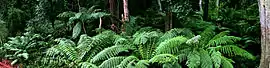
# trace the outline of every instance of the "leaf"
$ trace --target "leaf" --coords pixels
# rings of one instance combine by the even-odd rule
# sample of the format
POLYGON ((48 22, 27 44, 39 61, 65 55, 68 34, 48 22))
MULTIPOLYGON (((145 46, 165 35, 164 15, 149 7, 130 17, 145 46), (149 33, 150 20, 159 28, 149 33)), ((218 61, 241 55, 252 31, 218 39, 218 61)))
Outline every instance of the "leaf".
POLYGON ((12 61, 11 65, 13 65, 17 63, 18 61, 18 59, 17 59, 13 61, 12 61))
POLYGON ((16 55, 19 57, 23 57, 27 60, 28 59, 28 55, 30 54, 27 53, 24 53, 16 55))
POLYGON ((80 22, 78 23, 74 26, 73 31, 72 38, 74 39, 78 37, 81 31, 82 27, 81 23, 80 22))

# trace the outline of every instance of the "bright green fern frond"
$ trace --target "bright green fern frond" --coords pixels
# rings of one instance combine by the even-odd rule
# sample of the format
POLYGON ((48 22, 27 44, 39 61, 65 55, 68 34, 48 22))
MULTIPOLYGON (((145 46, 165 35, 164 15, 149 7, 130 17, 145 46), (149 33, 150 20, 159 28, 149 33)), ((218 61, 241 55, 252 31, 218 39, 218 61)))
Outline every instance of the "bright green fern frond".
POLYGON ((114 68, 122 62, 120 61, 122 61, 127 57, 113 57, 109 59, 104 61, 99 67, 100 68, 114 68))
POLYGON ((212 40, 211 39, 207 45, 208 46, 215 46, 226 45, 233 44, 237 41, 240 41, 241 39, 241 38, 233 36, 224 36, 219 38, 212 40))
POLYGON ((224 31, 222 32, 221 32, 213 37, 212 40, 223 37, 229 34, 230 31, 224 31))
POLYGON ((192 33, 193 32, 188 29, 184 29, 174 28, 176 29, 172 29, 164 34, 159 40, 159 42, 162 42, 168 39, 170 39, 181 35, 185 37, 190 38, 194 36, 194 34, 192 33))
POLYGON ((195 51, 191 52, 187 57, 187 61, 186 65, 190 68, 196 68, 200 66, 198 65, 202 64, 199 62, 203 59, 200 58, 200 56, 199 52, 195 51))
POLYGON ((209 55, 208 51, 204 50, 205 49, 200 49, 200 52, 199 50, 201 61, 200 59, 201 65, 200 64, 201 68, 213 68, 213 65, 211 57, 209 55))
POLYGON ((135 60, 138 61, 136 60, 140 60, 136 57, 134 56, 130 56, 126 58, 116 67, 120 68, 124 68, 127 67, 128 64, 135 60))
POLYGON ((150 62, 147 60, 140 60, 140 62, 139 60, 135 66, 137 68, 148 68, 150 62))
POLYGON ((231 62, 232 62, 232 60, 225 57, 222 57, 221 60, 222 62, 222 66, 221 64, 222 68, 234 68, 231 62))
POLYGON ((217 51, 218 52, 214 51, 211 53, 211 58, 213 62, 215 68, 220 68, 221 62, 221 57, 222 59, 221 53, 217 51))
POLYGON ((87 62, 83 62, 79 64, 80 68, 97 68, 99 67, 94 64, 87 62))
POLYGON ((143 59, 149 59, 156 54, 153 54, 156 52, 154 51, 155 49, 158 45, 157 43, 159 38, 162 34, 161 32, 153 31, 151 32, 145 32, 141 33, 135 37, 134 41, 133 42, 134 44, 138 46, 138 50, 143 59))
POLYGON ((76 51, 74 47, 69 46, 65 45, 59 45, 55 48, 57 49, 66 55, 66 57, 70 60, 74 61, 79 59, 79 55, 77 51, 76 51))
POLYGON ((155 51, 158 53, 156 54, 166 54, 164 53, 171 54, 175 54, 176 53, 184 47, 186 46, 182 45, 183 44, 187 41, 187 38, 186 38, 182 36, 178 36, 178 37, 173 38, 165 41, 163 42, 157 47, 155 51))
POLYGON ((178 58, 175 56, 171 54, 160 54, 158 55, 157 55, 150 59, 149 62, 155 63, 155 62, 163 64, 166 63, 173 63, 177 62, 178 58))
POLYGON ((254 56, 245 50, 236 46, 237 45, 228 45, 224 46, 218 47, 215 49, 221 52, 230 56, 241 56, 241 57, 254 60, 256 58, 254 56))
POLYGON ((100 52, 95 56, 93 58, 91 61, 93 63, 97 62, 98 61, 109 59, 109 58, 114 57, 120 53, 121 52, 128 52, 129 49, 130 51, 133 47, 125 45, 117 45, 119 46, 114 46, 107 48, 106 48, 100 52))
POLYGON ((214 37, 215 33, 214 29, 215 31, 215 27, 213 26, 211 26, 207 28, 199 35, 203 38, 200 39, 200 43, 203 44, 207 44, 210 39, 211 41, 212 37, 214 37))

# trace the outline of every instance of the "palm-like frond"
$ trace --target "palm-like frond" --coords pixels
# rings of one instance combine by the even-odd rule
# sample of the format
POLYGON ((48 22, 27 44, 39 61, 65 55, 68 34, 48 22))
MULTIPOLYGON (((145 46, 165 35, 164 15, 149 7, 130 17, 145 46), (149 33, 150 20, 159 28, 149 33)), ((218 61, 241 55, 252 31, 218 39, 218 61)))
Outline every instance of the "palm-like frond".
POLYGON ((214 37, 215 33, 215 31, 214 33, 215 27, 214 26, 210 26, 204 30, 200 35, 202 38, 199 40, 201 44, 207 44, 210 39, 211 41, 212 37, 214 37))
POLYGON ((120 61, 122 61, 127 57, 113 57, 109 59, 104 61, 99 67, 100 68, 114 68, 122 62, 120 61))
POLYGON ((132 46, 122 45, 117 45, 119 46, 114 46, 107 48, 106 48, 100 52, 95 56, 93 58, 91 61, 93 63, 97 62, 97 61, 109 59, 109 58, 114 57, 120 53, 121 52, 129 52, 127 51, 133 49, 133 47, 132 46))
POLYGON ((221 58, 222 58, 221 53, 217 51, 218 52, 214 51, 211 53, 211 58, 213 62, 215 68, 220 68, 221 62, 222 61, 221 58))
POLYGON ((200 59, 201 65, 200 64, 201 68, 213 68, 213 65, 211 57, 209 55, 208 51, 204 50, 205 49, 200 49, 199 52, 200 52, 200 56, 201 60, 200 59))
POLYGON ((139 34, 135 36, 133 43, 136 45, 138 45, 138 50, 143 59, 148 59, 155 55, 154 52, 155 48, 159 45, 157 43, 159 38, 162 34, 162 33, 155 31, 151 31, 153 32, 145 32, 139 33, 139 34))
POLYGON ((127 57, 116 67, 123 68, 127 67, 127 65, 133 61, 135 61, 139 60, 137 57, 133 56, 129 56, 127 57))
POLYGON ((221 61, 222 65, 221 63, 222 68, 234 68, 231 62, 233 61, 230 59, 228 59, 224 57, 221 58, 222 62, 221 61))
POLYGON ((233 44, 237 41, 240 41, 241 39, 241 38, 233 36, 224 36, 216 39, 210 40, 208 44, 206 45, 209 46, 213 46, 226 45, 233 44))
POLYGON ((97 68, 99 67, 94 64, 87 62, 83 62, 79 64, 80 68, 97 68))
POLYGON ((251 54, 245 50, 236 46, 237 45, 228 45, 224 46, 218 47, 215 49, 221 52, 230 56, 240 56, 244 58, 251 59, 255 59, 255 57, 251 54))
POLYGON ((170 39, 181 35, 185 37, 190 38, 194 36, 194 35, 191 30, 187 29, 183 29, 175 28, 176 29, 172 29, 164 34, 159 40, 159 42, 162 42, 168 39, 170 39))
POLYGON ((163 63, 161 64, 166 63, 173 63, 177 62, 178 59, 177 56, 175 56, 171 54, 161 54, 157 55, 150 59, 149 62, 156 63, 156 62, 159 63, 163 63))
POLYGON ((155 52, 156 50, 157 54, 174 54, 181 50, 184 46, 185 48, 185 45, 183 45, 187 40, 188 39, 182 36, 178 36, 178 37, 173 38, 165 41, 161 43, 160 44, 156 49, 155 52))
POLYGON ((194 51, 190 53, 187 57, 187 63, 186 63, 189 68, 195 68, 199 67, 199 66, 201 62, 199 62, 203 59, 200 58, 200 56, 199 52, 198 52, 194 50, 194 51))
POLYGON ((151 64, 148 63, 151 63, 147 60, 141 60, 137 62, 135 66, 137 68, 149 68, 147 67, 151 64))

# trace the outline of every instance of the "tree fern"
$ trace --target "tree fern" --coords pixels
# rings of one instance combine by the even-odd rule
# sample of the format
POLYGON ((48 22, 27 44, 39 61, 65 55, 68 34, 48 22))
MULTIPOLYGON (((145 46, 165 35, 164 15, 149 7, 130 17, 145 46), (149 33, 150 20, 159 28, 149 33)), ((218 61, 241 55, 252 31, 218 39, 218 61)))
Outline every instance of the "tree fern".
POLYGON ((195 51, 192 51, 194 52, 190 52, 192 53, 187 56, 187 61, 186 65, 190 68, 195 68, 200 67, 198 66, 202 63, 200 61, 204 59, 201 59, 199 52, 195 51))
POLYGON ((240 56, 244 58, 251 59, 252 59, 252 60, 256 58, 251 54, 245 50, 234 45, 228 45, 224 46, 218 47, 215 49, 221 52, 230 56, 240 56))
POLYGON ((157 55, 150 59, 149 62, 156 63, 154 62, 161 63, 176 63, 178 59, 177 57, 171 54, 160 54, 158 55, 157 55))
POLYGON ((162 42, 168 39, 176 37, 182 35, 185 37, 188 37, 189 38, 194 36, 194 34, 192 33, 193 32, 187 29, 183 29, 175 28, 176 29, 172 29, 164 34, 159 40, 161 42, 162 42))
POLYGON ((127 65, 133 61, 135 61, 139 60, 137 57, 133 56, 129 56, 127 57, 116 67, 123 68, 127 67, 127 65))
POLYGON ((208 44, 206 45, 209 46, 213 46, 226 45, 233 44, 237 41, 240 41, 241 39, 241 38, 233 36, 224 36, 216 39, 210 40, 208 44))
POLYGON ((127 51, 132 49, 132 47, 131 46, 123 45, 116 45, 118 46, 114 46, 107 48, 106 48, 93 57, 94 58, 90 61, 94 63, 98 61, 108 59, 112 57, 114 57, 121 52, 129 52, 127 51))
POLYGON ((80 66, 80 68, 97 68, 99 67, 94 64, 87 62, 83 62, 79 64, 80 66))
POLYGON ((149 68, 147 67, 151 64, 148 63, 151 63, 147 60, 141 60, 137 62, 135 66, 137 68, 149 68))
POLYGON ((201 49, 199 50, 200 54, 201 60, 200 59, 201 65, 200 64, 201 68, 213 68, 213 65, 211 57, 209 55, 208 51, 204 50, 205 49, 201 49))
POLYGON ((178 37, 173 38, 165 41, 161 43, 160 44, 156 49, 155 52, 156 50, 157 54, 175 54, 176 53, 181 49, 185 47, 185 46, 181 44, 184 44, 187 40, 188 39, 182 36, 178 36, 178 37))
POLYGON ((104 61, 99 67, 100 68, 116 68, 116 66, 120 64, 122 60, 123 61, 126 57, 113 57, 109 59, 104 61))

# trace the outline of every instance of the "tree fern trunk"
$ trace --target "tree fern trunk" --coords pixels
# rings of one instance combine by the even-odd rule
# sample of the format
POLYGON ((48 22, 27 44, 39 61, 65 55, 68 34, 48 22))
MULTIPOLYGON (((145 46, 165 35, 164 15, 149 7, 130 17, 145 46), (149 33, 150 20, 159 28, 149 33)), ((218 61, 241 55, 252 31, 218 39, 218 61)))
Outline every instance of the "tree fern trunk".
POLYGON ((260 16, 261 32, 261 51, 262 49, 260 64, 260 68, 269 68, 270 66, 269 67, 270 63, 270 50, 269 52, 270 48, 270 1, 268 0, 259 0, 259 6, 260 16))

